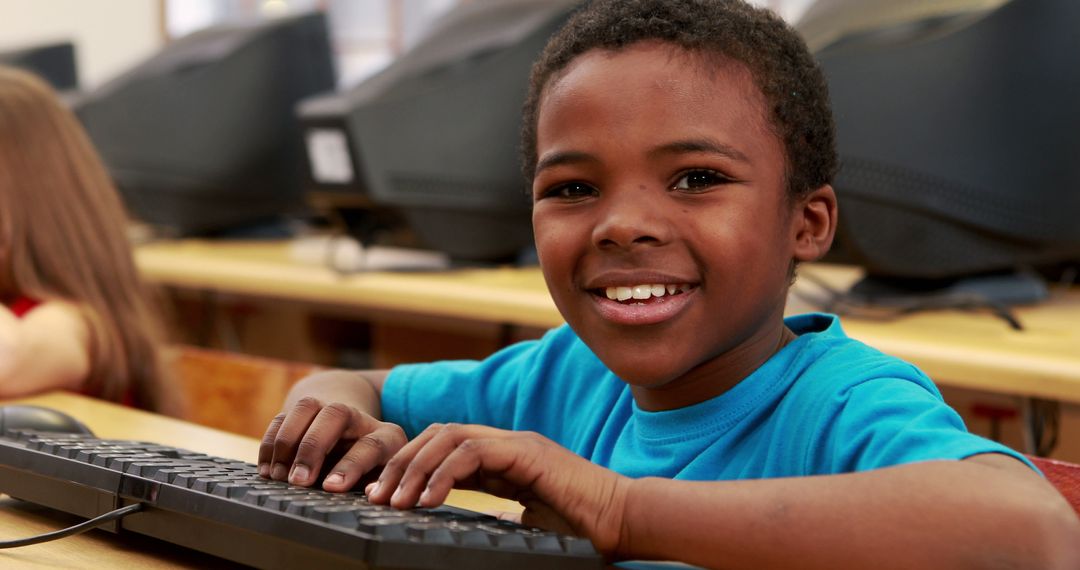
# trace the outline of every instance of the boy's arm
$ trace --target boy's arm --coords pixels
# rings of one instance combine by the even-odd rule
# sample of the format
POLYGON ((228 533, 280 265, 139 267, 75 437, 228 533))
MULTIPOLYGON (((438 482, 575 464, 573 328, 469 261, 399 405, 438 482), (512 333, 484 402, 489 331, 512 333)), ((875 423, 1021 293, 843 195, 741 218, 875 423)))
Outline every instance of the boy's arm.
POLYGON ((407 444, 385 467, 377 483, 368 488, 369 500, 401 508, 438 505, 453 486, 482 489, 524 503, 523 523, 572 532, 589 537, 600 552, 612 558, 677 560, 710 567, 746 568, 1080 568, 1080 521, 1066 502, 1047 482, 1014 458, 989 453, 961 461, 930 461, 850 474, 721 482, 690 482, 656 478, 630 479, 592 464, 537 434, 509 432, 481 426, 435 425, 407 444))
POLYGON ((936 461, 843 475, 717 483, 691 483, 649 478, 634 481, 628 492, 618 554, 635 558, 677 558, 690 563, 737 568, 1080 568, 1080 521, 1058 493, 1027 467, 1005 455, 987 454, 960 461, 936 461))
POLYGON ((322 486, 329 491, 344 491, 353 487, 365 474, 382 465, 407 442, 404 432, 399 426, 381 421, 381 392, 389 371, 355 371, 333 370, 311 375, 298 382, 287 395, 282 412, 272 420, 263 437, 259 450, 258 467, 262 476, 305 486, 315 483, 328 457, 340 457, 328 472, 322 486))
POLYGON ((326 402, 341 402, 352 406, 378 419, 381 415, 381 396, 382 388, 389 374, 389 370, 350 371, 342 370, 331 370, 316 373, 299 381, 291 388, 284 401, 283 409, 287 410, 294 406, 303 398, 312 398, 326 402))
POLYGON ((85 381, 90 369, 89 344, 89 329, 84 318, 76 308, 66 303, 53 301, 37 306, 21 318, 16 317, 7 307, 0 305, 0 397, 7 398, 36 393, 51 389, 79 389, 85 381))

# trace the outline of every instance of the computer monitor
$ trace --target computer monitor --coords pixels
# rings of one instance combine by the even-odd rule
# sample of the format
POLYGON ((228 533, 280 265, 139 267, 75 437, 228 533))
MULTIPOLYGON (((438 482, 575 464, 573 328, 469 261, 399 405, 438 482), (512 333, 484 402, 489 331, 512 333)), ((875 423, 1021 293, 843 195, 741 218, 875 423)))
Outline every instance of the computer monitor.
POLYGON ((399 212, 422 245, 445 252, 457 261, 487 263, 513 261, 533 244, 527 186, 520 173, 519 136, 522 109, 531 65, 549 38, 567 18, 577 2, 544 0, 506 0, 499 2, 463 3, 437 22, 427 36, 380 73, 354 87, 335 94, 307 99, 299 107, 308 157, 308 185, 314 200, 330 208, 358 207, 359 215, 352 219, 352 229, 363 241, 376 231, 372 210, 399 212))
POLYGON ((319 12, 256 24, 213 27, 178 39, 144 62, 76 101, 73 107, 100 152, 133 216, 174 235, 214 235, 273 225, 284 217, 304 211, 302 184, 303 149, 293 107, 300 100, 315 93, 334 90, 336 80, 325 16, 319 12))
POLYGON ((66 91, 75 90, 79 88, 75 48, 71 42, 61 42, 34 46, 0 52, 0 65, 6 65, 19 68, 33 73, 43 78, 57 91, 66 91))
POLYGON ((1015 0, 985 12, 866 31, 841 39, 817 53, 828 80, 836 121, 841 168, 834 184, 841 202, 838 241, 845 259, 863 266, 872 278, 919 286, 1026 268, 1050 267, 1080 260, 1080 33, 1080 3, 1073 0, 1015 0))
POLYGON ((1000 6, 1010 0, 815 0, 795 19, 794 26, 812 51, 817 51, 846 36, 856 36, 863 32, 879 32, 909 25, 920 25, 941 18, 983 12, 1000 6))

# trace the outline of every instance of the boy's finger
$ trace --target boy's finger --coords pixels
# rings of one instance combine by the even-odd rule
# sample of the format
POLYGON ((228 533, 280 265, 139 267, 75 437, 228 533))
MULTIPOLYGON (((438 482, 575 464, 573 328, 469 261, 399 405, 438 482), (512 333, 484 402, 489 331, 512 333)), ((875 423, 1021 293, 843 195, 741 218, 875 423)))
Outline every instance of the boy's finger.
POLYGON ((315 482, 327 454, 331 450, 354 419, 354 411, 349 406, 339 403, 332 403, 322 408, 307 427, 296 447, 295 456, 289 469, 288 480, 291 485, 308 486, 315 482))
POLYGON ((298 401, 283 419, 272 444, 272 456, 270 462, 270 478, 277 480, 285 480, 295 457, 296 447, 300 439, 323 405, 315 398, 305 397, 298 401))
POLYGON ((366 474, 379 466, 384 464, 399 450, 405 445, 406 439, 403 430, 395 424, 381 423, 378 427, 370 433, 359 438, 333 468, 323 482, 323 488, 328 491, 343 492, 351 489, 366 474))
MULTIPOLYGON (((418 450, 402 476, 397 489, 390 500, 392 506, 399 508, 408 508, 415 505, 430 484, 429 479, 434 472, 439 469, 463 448, 473 448, 490 439, 504 440, 508 432, 485 426, 450 424, 440 429, 428 443, 418 450)), ((463 473, 461 478, 451 481, 446 488, 446 493, 460 480, 476 472, 475 468, 463 473)), ((443 492, 436 505, 446 498, 443 492)))
POLYGON ((443 426, 439 424, 432 424, 415 438, 399 449, 385 464, 382 472, 376 482, 368 486, 366 491, 369 501, 380 504, 388 504, 392 495, 397 488, 402 476, 417 452, 439 433, 443 426))
POLYGON ((428 476, 424 477, 423 485, 418 489, 411 487, 416 496, 401 496, 402 501, 411 498, 415 503, 419 501, 420 506, 428 508, 437 506, 444 501, 457 482, 472 477, 478 470, 502 471, 508 468, 519 458, 519 454, 525 449, 518 445, 516 440, 501 438, 476 438, 464 440, 461 444, 454 447, 433 469, 428 476))
POLYGON ((260 442, 258 457, 258 469, 260 476, 267 478, 270 476, 270 465, 273 458, 273 446, 280 427, 286 415, 285 413, 280 413, 273 418, 270 423, 260 442))

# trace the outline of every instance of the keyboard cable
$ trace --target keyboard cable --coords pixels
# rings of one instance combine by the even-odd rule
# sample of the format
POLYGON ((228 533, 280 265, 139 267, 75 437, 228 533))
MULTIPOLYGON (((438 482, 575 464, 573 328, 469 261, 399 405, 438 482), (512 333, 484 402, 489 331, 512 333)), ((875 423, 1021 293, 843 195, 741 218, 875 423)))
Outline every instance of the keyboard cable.
POLYGON ((0 548, 13 548, 37 544, 76 535, 142 510, 144 503, 136 503, 119 508, 94 518, 64 529, 59 530, 26 538, 8 541, 0 541, 0 548))

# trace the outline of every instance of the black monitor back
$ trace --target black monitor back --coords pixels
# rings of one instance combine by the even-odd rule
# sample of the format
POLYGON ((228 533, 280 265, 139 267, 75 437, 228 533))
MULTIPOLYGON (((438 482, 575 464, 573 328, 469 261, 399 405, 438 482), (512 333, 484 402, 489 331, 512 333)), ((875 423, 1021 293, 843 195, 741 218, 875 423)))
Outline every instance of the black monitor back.
POLYGON ((303 97, 335 88, 335 76, 325 15, 317 13, 246 26, 234 25, 205 29, 175 41, 148 60, 76 102, 74 108, 101 153, 133 216, 181 235, 215 234, 271 221, 303 210, 302 157, 294 106, 303 97))
POLYGON ((848 260, 864 266, 870 275, 888 278, 943 279, 1080 260, 1080 54, 1080 3, 1073 0, 1015 0, 991 12, 918 22, 843 39, 817 54, 828 78, 836 120, 841 169, 835 183, 840 201, 839 244, 848 260))
POLYGON ((382 72, 346 91, 305 101, 300 107, 309 157, 308 187, 323 201, 349 203, 351 197, 361 196, 375 208, 390 208, 403 214, 412 232, 426 245, 461 261, 495 262, 510 260, 532 244, 530 203, 518 156, 521 115, 531 65, 551 35, 563 24, 577 2, 542 0, 505 0, 494 2, 464 4, 448 13, 421 42, 382 72))
POLYGON ((10 51, 0 52, 0 64, 19 68, 36 74, 44 79, 57 91, 66 91, 78 89, 78 79, 75 48, 73 44, 69 42, 35 46, 10 51))

